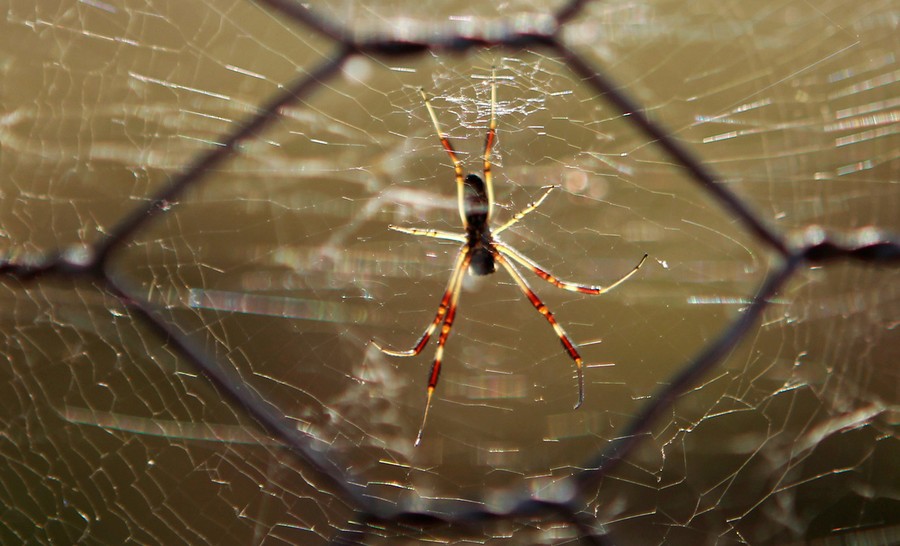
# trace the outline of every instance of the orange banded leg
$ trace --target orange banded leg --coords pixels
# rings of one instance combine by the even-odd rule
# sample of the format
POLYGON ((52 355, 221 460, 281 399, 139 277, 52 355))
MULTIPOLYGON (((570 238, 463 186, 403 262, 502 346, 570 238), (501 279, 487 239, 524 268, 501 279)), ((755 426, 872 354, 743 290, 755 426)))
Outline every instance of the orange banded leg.
POLYGON ((492 171, 491 154, 496 138, 496 90, 495 71, 492 69, 491 84, 491 115, 489 129, 486 135, 485 144, 485 149, 483 157, 483 172, 488 202, 488 208, 487 219, 490 220, 494 201, 494 197, 492 183, 492 171))
POLYGON ((531 260, 512 247, 506 244, 495 240, 494 244, 498 251, 511 258, 515 261, 534 272, 540 278, 562 289, 575 292, 592 295, 597 295, 606 293, 613 289, 627 280, 636 273, 647 259, 648 255, 646 253, 636 266, 629 272, 613 283, 606 287, 598 286, 582 285, 558 279, 554 275, 531 260))
POLYGON ((385 347, 372 340, 371 343, 382 352, 391 356, 402 357, 408 357, 418 355, 426 346, 438 324, 444 319, 451 304, 454 292, 458 293, 462 275, 465 271, 464 263, 467 263, 467 251, 461 250, 458 255, 447 286, 435 316, 432 322, 411 349, 403 350, 397 350, 385 347))
MULTIPOLYGON (((455 286, 451 292, 449 307, 442 326, 434 361, 431 368, 427 390, 426 399, 426 404, 421 425, 414 445, 418 446, 421 442, 429 411, 431 405, 432 397, 437 385, 441 369, 444 347, 452 329, 456 314, 461 288, 462 280, 461 282, 462 274, 459 274, 455 286)), ((462 253, 463 259, 459 264, 459 268, 462 273, 466 270, 471 259, 471 253, 467 250, 462 253)))
POLYGON ((458 191, 458 207, 463 226, 467 226, 467 221, 464 212, 464 175, 461 162, 449 139, 449 135, 442 130, 430 101, 422 88, 418 89, 424 101, 435 130, 442 145, 450 157, 454 165, 455 175, 458 191))
POLYGON ((556 320, 553 314, 534 292, 521 275, 500 252, 495 252, 494 257, 507 271, 527 298, 538 312, 550 323, 567 353, 575 363, 579 387, 578 399, 574 407, 576 409, 582 405, 584 400, 584 390, 583 361, 576 347, 560 324, 556 320))

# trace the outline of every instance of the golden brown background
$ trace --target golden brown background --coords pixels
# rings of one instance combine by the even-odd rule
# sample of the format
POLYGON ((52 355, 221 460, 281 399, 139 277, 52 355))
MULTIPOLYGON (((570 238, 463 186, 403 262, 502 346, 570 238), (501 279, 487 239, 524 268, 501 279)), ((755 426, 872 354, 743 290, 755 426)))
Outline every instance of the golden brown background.
MULTIPOLYGON (((674 374, 739 316, 778 259, 616 110, 585 86, 552 51, 489 49, 462 56, 430 53, 398 59, 355 57, 307 98, 282 110, 280 119, 184 195, 115 254, 115 274, 165 311, 170 321, 313 437, 373 497, 413 509, 437 509, 443 497, 501 506, 511 490, 557 499, 560 481, 605 447, 674 374), (452 169, 435 136, 417 88, 431 92, 438 115, 472 170, 477 172, 487 119, 491 68, 498 79, 497 216, 505 220, 554 183, 562 186, 504 238, 562 278, 601 285, 621 276, 646 252, 651 256, 640 273, 610 294, 595 298, 560 291, 528 274, 529 281, 584 351, 587 402, 576 411, 573 368, 552 332, 503 273, 466 283, 423 445, 413 448, 433 347, 412 360, 383 357, 367 344, 371 338, 402 347, 412 343, 431 319, 449 274, 456 246, 388 231, 389 223, 459 230, 452 169)), ((304 475, 304 467, 159 338, 134 321, 126 307, 91 284, 56 278, 0 284, 1 352, 0 543, 326 543, 356 517, 346 499, 304 475)), ((800 270, 729 357, 676 404, 594 496, 592 518, 618 544, 784 544, 840 538, 886 544, 897 542, 900 486, 897 422, 900 305, 896 270, 840 262, 800 270)), ((94 242, 280 89, 337 52, 333 42, 249 1, 9 1, 0 25, 0 252, 21 258, 94 242)), ((817 225, 834 232, 868 227, 894 233, 900 228, 898 6, 891 1, 648 1, 592 3, 562 30, 563 40, 608 75, 706 163, 768 225, 787 235, 817 225)), ((553 5, 531 2, 348 2, 311 3, 322 16, 349 26, 358 35, 470 31, 513 20, 536 20, 553 5)), ((558 522, 513 520, 469 529, 391 527, 370 536, 368 544, 420 543, 561 544, 576 542, 576 530, 558 522)))

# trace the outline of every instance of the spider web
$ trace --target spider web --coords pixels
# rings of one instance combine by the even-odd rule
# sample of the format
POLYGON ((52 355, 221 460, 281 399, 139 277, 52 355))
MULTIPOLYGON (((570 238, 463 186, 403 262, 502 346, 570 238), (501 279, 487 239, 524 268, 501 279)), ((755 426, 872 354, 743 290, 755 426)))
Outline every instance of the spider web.
POLYGON ((3 253, 2 322, 4 363, 0 543, 357 543, 624 544, 896 543, 900 541, 897 421, 898 287, 896 267, 885 259, 899 226, 897 12, 891 1, 640 2, 576 4, 556 38, 566 46, 482 47, 511 33, 540 36, 552 22, 544 3, 312 2, 319 33, 291 19, 283 1, 12 2, 4 17, 0 138, 0 249, 3 253), (460 231, 452 168, 434 133, 417 88, 425 88, 469 171, 478 173, 489 114, 492 69, 498 85, 498 140, 494 155, 497 222, 505 221, 552 185, 561 186, 503 239, 566 281, 608 285, 650 254, 640 273, 610 293, 596 298, 560 291, 523 271, 585 357, 586 401, 577 411, 574 370, 551 330, 504 273, 466 281, 422 446, 414 447, 434 346, 412 359, 389 358, 370 347, 369 340, 408 347, 432 319, 458 245, 391 232, 389 224, 460 231), (695 155, 762 225, 790 241, 784 253, 689 171, 578 68, 588 62, 695 155), (236 153, 224 161, 203 163, 253 118, 266 125, 236 139, 236 153), (162 190, 194 171, 148 224, 141 219, 162 190), (381 45, 344 58, 336 25, 351 29, 344 43, 381 45), (432 39, 434 45, 401 56, 403 43, 432 39), (89 269, 106 247, 112 253, 102 272, 89 269), (865 260, 824 260, 834 254, 865 260))

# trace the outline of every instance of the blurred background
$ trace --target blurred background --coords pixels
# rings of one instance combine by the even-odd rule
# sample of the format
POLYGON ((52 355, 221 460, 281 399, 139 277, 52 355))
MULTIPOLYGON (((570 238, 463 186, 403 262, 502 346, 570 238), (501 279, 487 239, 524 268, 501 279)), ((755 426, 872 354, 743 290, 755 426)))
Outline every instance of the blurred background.
MULTIPOLYGON (((438 510, 444 498, 497 507, 522 490, 544 499, 565 497, 560 484, 611 442, 660 388, 741 314, 778 258, 549 50, 493 49, 462 55, 425 54, 398 59, 355 57, 220 166, 211 171, 115 253, 114 275, 165 312, 166 319, 311 436, 372 497, 409 509, 438 510), (414 447, 436 342, 412 359, 381 355, 368 341, 409 348, 434 316, 459 244, 389 231, 388 224, 461 231, 452 166, 435 133, 417 88, 424 87, 469 172, 479 173, 490 108, 491 70, 497 82, 498 141, 493 154, 497 223, 511 217, 552 185, 561 186, 502 238, 564 280, 608 285, 650 254, 639 273, 609 294, 593 297, 562 291, 522 271, 585 356, 586 400, 578 411, 575 369, 553 333, 505 273, 466 279, 423 442, 414 447)), ((126 306, 90 283, 57 278, 0 284, 0 428, 0 543, 325 544, 355 519, 352 504, 314 478, 294 456, 221 394, 168 344, 134 320, 126 306)), ((626 461, 589 496, 595 522, 617 544, 890 544, 900 542, 900 445, 898 441, 900 285, 896 271, 850 262, 799 270, 729 357, 670 409, 626 461)), ((218 145, 270 97, 338 52, 335 43, 247 0, 8 1, 0 28, 0 252, 21 258, 94 243, 204 152, 218 145)), ((816 226, 828 232, 900 229, 900 75, 897 4, 887 0, 767 0, 756 2, 648 0, 592 3, 562 29, 562 37, 704 161, 766 225, 790 237, 816 226)), ((317 14, 349 26, 356 36, 483 32, 502 22, 538 21, 559 2, 396 2, 311 2, 317 14)), ((577 530, 559 522, 511 520, 470 529, 389 527, 371 535, 368 544, 576 544, 577 530)))

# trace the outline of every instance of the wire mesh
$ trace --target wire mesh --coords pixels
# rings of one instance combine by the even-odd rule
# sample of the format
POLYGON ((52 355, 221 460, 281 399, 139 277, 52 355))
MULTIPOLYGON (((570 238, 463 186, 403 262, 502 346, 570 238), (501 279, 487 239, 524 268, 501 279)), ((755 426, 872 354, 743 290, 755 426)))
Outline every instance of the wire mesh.
MULTIPOLYGON (((874 141, 877 151, 858 161, 842 156, 832 173, 817 171, 822 181, 861 174, 885 195, 864 212, 819 228, 816 188, 769 188, 770 202, 756 201, 752 186, 788 178, 790 164, 813 162, 814 142, 791 146, 785 163, 727 150, 731 139, 770 133, 766 153, 774 159, 782 133, 808 122, 802 86, 777 122, 752 118, 769 114, 754 94, 739 104, 724 96, 719 118, 679 120, 636 79, 622 85, 601 68, 604 56, 586 47, 611 20, 646 15, 653 6, 560 2, 548 16, 523 3, 517 16, 444 19, 418 10, 455 14, 455 4, 381 6, 379 18, 348 5, 311 6, 286 0, 260 0, 215 7, 230 22, 266 9, 262 32, 283 33, 281 84, 252 73, 242 96, 228 96, 229 118, 206 115, 203 101, 178 97, 178 112, 160 111, 155 99, 144 100, 139 132, 122 120, 130 111, 92 119, 70 114, 93 144, 74 138, 53 158, 41 149, 40 107, 5 112, 4 155, 35 156, 65 165, 55 183, 76 189, 28 188, 76 211, 75 220, 51 211, 50 233, 30 234, 40 200, 10 194, 3 219, 6 242, 1 266, 11 298, 5 322, 9 401, 6 423, 4 542, 260 542, 372 544, 422 541, 544 543, 760 543, 852 534, 886 544, 896 539, 896 430, 896 292, 896 148, 891 97, 872 96, 861 106, 841 106, 842 93, 897 89, 893 58, 831 71, 824 93, 835 107, 828 152, 851 156, 854 143, 874 141), (435 424, 424 449, 416 453, 406 422, 418 423, 419 398, 397 406, 409 391, 393 364, 366 351, 373 331, 404 337, 419 327, 449 266, 423 259, 417 242, 374 238, 392 219, 440 226, 454 217, 450 168, 441 163, 413 83, 348 85, 390 62, 430 62, 409 72, 430 75, 440 113, 458 140, 481 142, 490 69, 498 68, 502 111, 498 162, 517 194, 503 196, 503 212, 516 211, 550 175, 559 176, 576 208, 547 211, 523 237, 543 261, 574 274, 623 268, 653 227, 687 226, 681 246, 690 247, 695 227, 723 240, 742 273, 704 263, 691 271, 700 283, 732 272, 737 280, 716 295, 736 293, 733 308, 683 323, 658 339, 696 336, 697 343, 667 345, 677 357, 626 403, 580 421, 559 409, 575 396, 551 339, 545 353, 515 352, 521 312, 495 315, 480 286, 469 308, 478 326, 459 335, 457 361, 503 368, 503 354, 513 354, 526 368, 442 384, 451 399, 466 386, 517 404, 493 425, 468 405, 496 409, 496 402, 445 404, 432 411, 462 414, 435 424), (868 312, 869 343, 858 349, 848 342, 828 353, 838 386, 821 384, 746 354, 748 338, 770 335, 759 323, 848 315, 868 312), (841 447, 842 462, 814 474, 879 473, 859 480, 868 491, 807 514, 798 484, 810 478, 789 475, 798 459, 815 466, 823 445, 852 441, 852 434, 875 435, 862 455, 841 447), (663 460, 692 434, 709 434, 723 449, 698 458, 723 469, 699 485, 673 475, 663 460), (807 274, 848 276, 867 287, 846 299, 821 297, 824 308, 792 309, 786 302, 800 290, 826 290, 807 274), (562 448, 532 447, 533 436, 515 442, 518 466, 511 464, 493 428, 515 429, 551 407, 555 413, 535 435, 562 448), (632 184, 634 170, 657 177, 628 196, 599 191, 598 172, 613 172, 603 184, 632 184), (633 229, 605 262, 588 264, 610 241, 590 242, 619 225, 633 229), (227 254, 238 232, 279 241, 233 259, 227 254), (811 385, 829 411, 772 395, 811 385), (686 185, 666 220, 640 208, 642 200, 665 199, 686 185), (732 496, 784 501, 791 494, 790 519, 768 504, 762 514, 732 496), (759 409, 786 403, 802 408, 763 425, 740 420, 772 417, 759 409), (672 498, 653 497, 647 509, 626 486, 674 491, 672 498), (875 363, 881 376, 833 369, 836 361, 875 363), (533 375, 547 369, 539 395, 506 376, 533 375), (567 100, 576 105, 565 121, 544 101, 567 100), (103 164, 109 156, 126 165, 133 185, 122 193, 126 175, 103 164), (172 128, 179 134, 158 154, 151 141, 172 128), (568 84, 572 92, 528 94, 547 73, 544 91, 568 84), (780 477, 762 460, 777 453, 787 469, 780 477), (302 66, 291 56, 297 33, 305 34, 302 66), (103 180, 87 198, 77 189, 84 178, 103 180), (723 364, 738 351, 745 362, 742 375, 723 364), (525 397, 554 404, 529 410, 515 402, 525 397), (767 374, 778 386, 761 388, 747 377, 767 374), (789 212, 780 197, 781 190, 803 205, 789 212), (733 374, 740 378, 719 393, 716 379, 733 374), (465 454, 450 440, 478 445, 477 455, 465 454), (314 148, 326 144, 337 150, 326 163, 314 148), (306 224, 278 223, 281 215, 311 218, 306 224), (654 530, 641 529, 644 514, 655 511, 654 530), (87 209, 64 202, 70 199, 98 199, 87 209), (402 275, 432 284, 407 289, 402 275), (452 459, 458 456, 486 458, 468 466, 452 459), (457 75, 479 76, 460 90, 457 75), (91 159, 69 168, 67 154, 91 159), (713 404, 691 397, 712 389, 713 404), (646 92, 656 107, 652 112, 638 100, 646 92), (260 275, 255 266, 264 259, 275 265, 260 275), (51 400, 26 413, 27 400, 51 400), (770 429, 761 440, 750 437, 757 426, 770 429), (493 475, 472 475, 472 468, 495 468, 493 475), (170 119, 193 115, 188 129, 170 119), (211 208, 202 221, 192 203, 211 208), (222 271, 241 277, 238 289, 222 271), (129 142, 128 155, 112 143, 129 142)), ((6 18, 23 27, 75 28, 89 45, 121 12, 111 5, 87 2, 50 14, 16 3, 6 18)), ((628 298, 599 319, 596 307, 576 316, 578 302, 554 301, 577 317, 582 340, 602 321, 605 335, 620 328, 622 345, 651 322, 630 313, 628 298)), ((194 47, 196 36, 181 43, 152 43, 151 63, 128 68, 134 86, 157 86, 174 95, 219 100, 216 89, 177 86, 178 76, 152 76, 153 56, 194 47)), ((150 4, 161 20, 180 18, 205 37, 204 55, 226 47, 240 75, 240 44, 216 44, 217 28, 192 8, 150 4)), ((855 20, 857 37, 835 52, 852 49, 885 6, 873 1, 855 20)), ((799 25, 807 12, 786 1, 755 17, 784 17, 799 25)), ((595 377, 607 368, 594 366, 588 400, 626 395, 595 377)), ((792 365, 815 359, 820 339, 809 334, 792 365)), ((77 103, 88 103, 91 78, 103 82, 103 70, 90 66, 77 103)), ((49 55, 74 65, 87 53, 74 46, 49 55)), ((687 8, 661 4, 656 15, 690 18, 687 8)), ((830 59, 819 52, 797 51, 807 68, 830 59)), ((724 47, 708 70, 753 70, 726 65, 724 47)), ((670 319, 645 301, 665 297, 663 283, 639 305, 670 319)), ((846 6, 836 2, 822 19, 834 23, 846 6)), ((669 265, 651 248, 659 266, 648 278, 662 277, 669 265)), ((678 79, 656 65, 650 76, 678 79)), ((128 6, 132 23, 144 6, 128 6)), ((452 251, 436 246, 433 258, 452 251)))

